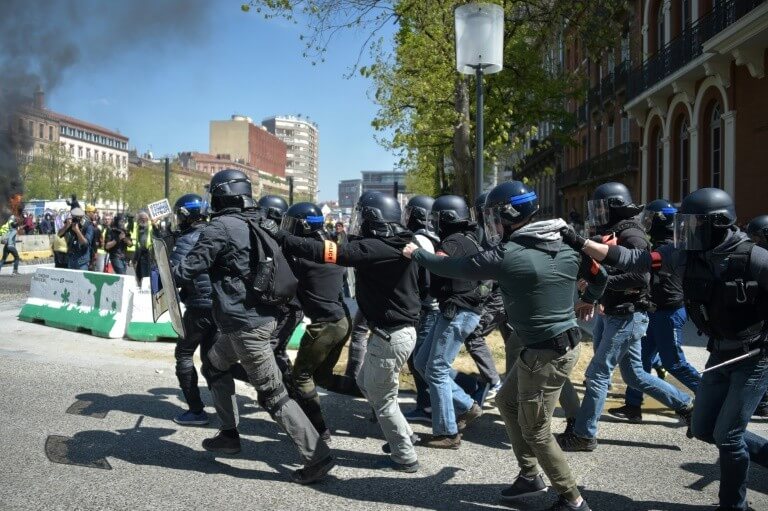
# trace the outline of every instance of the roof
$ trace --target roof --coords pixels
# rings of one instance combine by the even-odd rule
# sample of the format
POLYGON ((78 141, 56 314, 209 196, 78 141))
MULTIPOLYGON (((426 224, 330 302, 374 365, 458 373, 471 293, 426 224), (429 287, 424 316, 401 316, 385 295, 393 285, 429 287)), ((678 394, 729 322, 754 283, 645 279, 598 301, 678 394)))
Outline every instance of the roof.
POLYGON ((93 131, 95 131, 105 135, 123 140, 127 142, 130 139, 126 136, 116 132, 95 124, 89 123, 85 121, 51 111, 47 110, 45 112, 49 114, 53 118, 58 120, 61 122, 70 124, 93 131))

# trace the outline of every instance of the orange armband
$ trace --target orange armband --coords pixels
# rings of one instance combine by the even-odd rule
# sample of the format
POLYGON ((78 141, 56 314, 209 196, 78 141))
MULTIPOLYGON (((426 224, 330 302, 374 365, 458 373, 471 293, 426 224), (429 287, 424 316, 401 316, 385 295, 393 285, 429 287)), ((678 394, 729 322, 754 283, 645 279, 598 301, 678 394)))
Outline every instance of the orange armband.
POLYGON ((336 263, 337 259, 337 252, 338 248, 337 244, 329 240, 324 240, 323 258, 323 262, 328 263, 336 263))

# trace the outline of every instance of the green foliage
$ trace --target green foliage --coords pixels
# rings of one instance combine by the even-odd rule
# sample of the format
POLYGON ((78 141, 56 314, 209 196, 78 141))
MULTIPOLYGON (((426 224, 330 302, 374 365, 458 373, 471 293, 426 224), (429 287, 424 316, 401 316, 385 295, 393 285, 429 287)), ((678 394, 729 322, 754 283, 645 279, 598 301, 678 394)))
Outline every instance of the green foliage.
MULTIPOLYGON (((454 8, 465 1, 432 0, 251 0, 248 4, 267 18, 278 16, 297 23, 297 17, 307 24, 304 55, 316 61, 327 51, 329 42, 338 31, 350 29, 369 34, 360 51, 370 50, 371 62, 358 68, 361 75, 372 80, 374 87, 372 98, 380 109, 372 122, 379 142, 399 155, 399 166, 409 172, 408 187, 415 192, 444 191, 450 189, 456 194, 473 196, 472 179, 475 147, 473 133, 475 80, 455 71, 454 8), (392 22, 399 24, 391 49, 377 35, 383 26, 392 22)), ((570 42, 578 40, 587 53, 598 56, 600 49, 612 44, 621 32, 620 21, 626 16, 627 2, 622 0, 493 0, 505 10, 504 71, 485 77, 485 156, 489 166, 502 156, 517 149, 520 140, 537 122, 550 121, 566 130, 573 122, 566 109, 566 101, 584 94, 584 77, 566 73, 557 63, 561 49, 570 42)))
POLYGON ((36 151, 32 159, 21 167, 21 174, 24 185, 24 194, 27 199, 53 199, 69 197, 72 193, 80 195, 82 191, 83 178, 81 170, 73 161, 69 154, 59 144, 44 145, 41 150, 36 151))

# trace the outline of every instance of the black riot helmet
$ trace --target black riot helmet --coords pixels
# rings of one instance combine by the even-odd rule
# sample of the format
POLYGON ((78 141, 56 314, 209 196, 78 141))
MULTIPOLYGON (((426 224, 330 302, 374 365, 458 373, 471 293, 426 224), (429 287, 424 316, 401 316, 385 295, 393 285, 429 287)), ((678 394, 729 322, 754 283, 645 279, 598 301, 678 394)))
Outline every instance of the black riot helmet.
POLYGON ((297 236, 308 237, 318 237, 321 239, 327 239, 327 233, 324 228, 324 216, 320 208, 315 204, 308 202, 301 202, 294 204, 288 208, 282 220, 281 228, 297 236))
POLYGON ((405 228, 414 232, 421 230, 431 231, 430 218, 430 214, 434 202, 433 198, 426 195, 416 195, 409 200, 403 212, 402 216, 401 223, 405 228))
POLYGON ((465 229, 473 222, 472 214, 465 200, 461 197, 454 195, 442 195, 435 199, 430 216, 433 231, 442 238, 458 230, 465 229))
POLYGON ((246 174, 239 170, 235 169, 225 169, 216 173, 211 180, 208 189, 209 198, 205 202, 212 212, 220 212, 225 209, 232 208, 245 209, 253 206, 251 183, 246 174))
POLYGON ((683 199, 681 206, 674 219, 674 240, 676 248, 692 251, 704 251, 712 249, 721 243, 725 237, 729 228, 735 224, 736 218, 735 205, 729 194, 719 188, 702 188, 691 193, 683 199))
POLYGON ((678 209, 668 201, 661 199, 657 199, 645 205, 644 209, 641 215, 640 219, 646 231, 653 241, 661 241, 670 238, 673 234, 673 228, 674 216, 678 209))
POLYGON ((352 235, 368 237, 391 237, 405 230, 400 223, 401 217, 401 209, 399 203, 391 196, 379 193, 373 193, 366 196, 361 196, 350 223, 349 233, 352 235))
POLYGON ((587 202, 589 216, 588 220, 597 230, 614 225, 620 221, 634 217, 642 211, 642 206, 635 205, 629 190, 624 184, 617 182, 609 182, 601 185, 596 188, 591 199, 587 202))
POLYGON ((262 212, 264 218, 271 219, 278 223, 280 223, 288 208, 286 200, 279 196, 275 195, 265 195, 258 200, 258 207, 262 212))
POLYGON ((204 220, 206 216, 205 212, 207 208, 203 198, 199 195, 191 193, 179 197, 174 204, 173 209, 176 219, 177 225, 181 228, 185 228, 200 220, 204 220))
POLYGON ((527 223, 539 210, 539 200, 535 191, 520 181, 509 181, 500 184, 493 188, 486 197, 483 217, 487 244, 498 245, 501 241, 507 241, 513 232, 527 223))
POLYGON ((751 220, 746 229, 747 234, 751 237, 754 242, 763 248, 768 249, 768 215, 761 215, 751 220))

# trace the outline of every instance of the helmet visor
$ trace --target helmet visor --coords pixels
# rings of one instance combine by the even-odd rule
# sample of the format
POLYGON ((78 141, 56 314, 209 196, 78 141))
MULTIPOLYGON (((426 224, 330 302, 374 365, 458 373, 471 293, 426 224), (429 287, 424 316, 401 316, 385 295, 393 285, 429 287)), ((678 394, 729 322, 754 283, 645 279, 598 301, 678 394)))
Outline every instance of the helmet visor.
POLYGON ((362 236, 362 214, 359 208, 355 208, 352 213, 351 217, 348 231, 349 235, 356 236, 362 236))
POLYGON ((605 226, 609 223, 610 213, 609 204, 607 200, 603 199, 597 200, 590 200, 587 202, 588 210, 588 220, 591 225, 597 227, 605 226))
POLYGON ((301 226, 301 219, 285 215, 280 224, 280 228, 293 234, 303 235, 303 226, 301 226))
POLYGON ((486 241, 490 246, 497 246, 503 238, 504 230, 500 206, 494 206, 483 209, 483 218, 486 241))
POLYGON ((430 232, 438 234, 445 231, 450 228, 448 226, 463 222, 469 223, 475 221, 475 215, 474 210, 469 209, 469 218, 464 219, 460 219, 454 211, 448 210, 439 211, 433 210, 430 212, 428 226, 427 228, 430 232))
POLYGON ((676 213, 674 217, 674 247, 681 250, 697 251, 706 250, 711 247, 712 239, 712 219, 710 215, 687 214, 676 213))
POLYGON ((430 232, 433 232, 431 220, 427 212, 424 208, 415 206, 406 206, 403 211, 401 217, 401 223, 404 227, 408 228, 411 221, 417 222, 423 226, 423 228, 430 232))
POLYGON ((212 200, 210 189, 211 188, 206 184, 204 194, 201 194, 203 198, 203 202, 200 208, 200 214, 203 216, 208 216, 210 213, 215 212, 211 205, 212 204, 211 200, 212 200))

